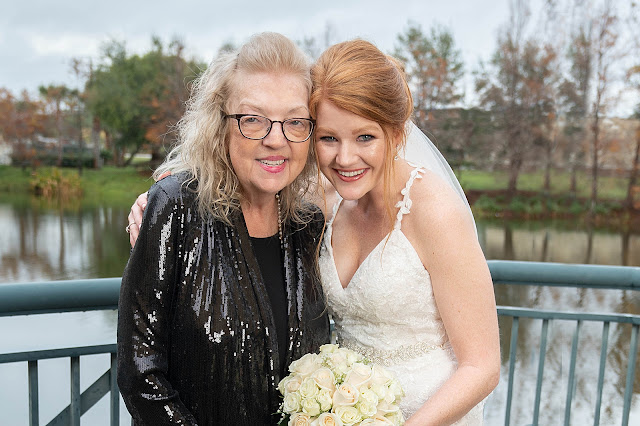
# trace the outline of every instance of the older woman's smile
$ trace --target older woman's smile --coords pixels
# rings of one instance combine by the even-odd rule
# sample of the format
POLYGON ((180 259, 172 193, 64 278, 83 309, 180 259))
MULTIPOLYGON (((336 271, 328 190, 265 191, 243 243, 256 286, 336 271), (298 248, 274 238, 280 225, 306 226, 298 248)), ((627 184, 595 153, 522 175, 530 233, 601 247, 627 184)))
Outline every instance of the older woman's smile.
POLYGON ((266 171, 270 173, 277 173, 281 172, 285 169, 286 165, 286 158, 279 156, 269 156, 269 157, 258 159, 260 166, 266 171))

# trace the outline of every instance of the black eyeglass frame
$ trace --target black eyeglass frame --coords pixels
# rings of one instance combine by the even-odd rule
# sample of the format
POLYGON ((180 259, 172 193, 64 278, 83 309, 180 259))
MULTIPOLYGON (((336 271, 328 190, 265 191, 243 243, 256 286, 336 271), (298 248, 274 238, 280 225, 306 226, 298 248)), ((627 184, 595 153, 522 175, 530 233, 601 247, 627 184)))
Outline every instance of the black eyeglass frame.
POLYGON ((224 114, 224 118, 232 118, 236 120, 238 125, 238 128, 243 137, 252 140, 261 140, 267 137, 270 133, 273 127, 273 123, 281 123, 281 130, 285 138, 288 141, 292 143, 302 143, 308 141, 312 134, 316 123, 314 119, 310 118, 295 117, 284 120, 271 120, 270 118, 266 117, 256 114, 224 114), (242 131, 240 124, 240 119, 247 116, 251 116, 263 118, 269 121, 270 125, 266 133, 263 137, 259 138, 255 138, 246 136, 242 131), (304 140, 300 141, 294 141, 289 139, 286 134, 284 128, 284 124, 293 120, 305 120, 311 123, 309 134, 304 140))

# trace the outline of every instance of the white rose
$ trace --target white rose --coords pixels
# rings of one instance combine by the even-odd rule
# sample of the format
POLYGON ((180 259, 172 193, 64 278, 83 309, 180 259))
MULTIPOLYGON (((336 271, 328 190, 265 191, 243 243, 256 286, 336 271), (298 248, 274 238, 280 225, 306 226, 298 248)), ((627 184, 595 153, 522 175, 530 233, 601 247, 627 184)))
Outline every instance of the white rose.
POLYGON ((397 412, 399 411, 399 406, 395 404, 391 404, 385 401, 381 401, 378 403, 377 410, 378 410, 377 415, 385 416, 385 415, 397 412))
POLYGON ((341 351, 337 351, 330 354, 328 360, 329 365, 333 372, 337 375, 342 375, 346 373, 348 369, 346 354, 341 351))
POLYGON ((323 413, 313 422, 312 426, 343 426, 343 423, 339 417, 334 413, 323 413))
POLYGON ((358 398, 362 401, 363 400, 375 406, 378 404, 379 397, 378 396, 373 390, 366 388, 361 388, 360 393, 360 398, 358 398))
POLYGON ((279 392, 283 395, 285 394, 284 384, 291 378, 288 376, 286 376, 278 383, 277 388, 279 392))
POLYGON ((378 365, 374 364, 372 367, 372 383, 377 384, 383 385, 387 385, 395 378, 389 371, 378 365))
POLYGON ((360 424, 360 426, 385 426, 394 425, 396 424, 391 421, 383 416, 382 416, 377 415, 372 418, 367 419, 363 420, 360 424))
POLYGON ((356 405, 357 408, 361 414, 363 418, 367 418, 376 415, 377 411, 377 409, 376 405, 364 400, 360 400, 356 405))
POLYGON ((352 406, 339 406, 334 409, 334 413, 338 416, 345 426, 350 426, 355 424, 361 421, 362 417, 358 410, 352 406))
POLYGON ((319 403, 317 402, 315 398, 304 398, 301 403, 302 411, 312 417, 318 416, 321 412, 321 408, 319 403))
POLYGON ((298 392, 292 392, 294 393, 289 393, 285 395, 283 402, 283 411, 286 413, 291 413, 297 411, 299 411, 300 407, 301 397, 298 392))
POLYGON ((384 384, 372 384, 370 388, 372 392, 374 392, 379 400, 383 400, 388 392, 388 387, 384 384))
POLYGON ((350 350, 346 350, 346 356, 347 364, 350 366, 359 361, 362 360, 362 356, 355 352, 350 350))
POLYGON ((389 388, 385 396, 384 401, 387 403, 391 404, 395 402, 396 401, 396 397, 393 391, 389 388))
POLYGON ((358 401, 359 397, 359 392, 356 388, 349 384, 344 383, 336 389, 333 395, 333 402, 334 406, 351 406, 355 405, 358 401))
POLYGON ((289 421, 288 426, 311 426, 311 419, 309 415, 305 413, 296 413, 291 416, 291 417, 289 421))
POLYGON ((299 389, 300 394, 302 398, 314 398, 317 394, 319 390, 318 386, 317 386, 315 381, 311 378, 307 378, 303 380, 301 385, 299 389))
POLYGON ((345 383, 349 383, 358 388, 368 383, 371 379, 372 373, 372 369, 367 365, 359 362, 355 362, 351 367, 351 371, 348 372, 345 379, 345 383))
POLYGON ((320 405, 322 411, 328 411, 331 409, 332 405, 332 392, 326 389, 321 389, 316 397, 316 399, 320 405))
POLYGON ((402 413, 400 410, 396 411, 397 412, 386 414, 383 419, 386 419, 392 424, 395 426, 399 426, 404 425, 405 421, 402 413))
POLYGON ((321 389, 326 389, 331 391, 335 391, 335 376, 329 368, 323 367, 315 371, 311 376, 311 377, 315 382, 321 389))
POLYGON ((289 371, 299 375, 303 378, 305 378, 312 374, 315 369, 320 366, 319 355, 310 353, 305 355, 299 359, 291 363, 289 367, 289 371))
POLYGON ((389 386, 389 391, 393 393, 396 397, 396 398, 404 396, 404 392, 400 384, 397 380, 393 380, 389 386))
POLYGON ((335 344, 326 344, 321 346, 320 347, 320 354, 327 354, 332 353, 338 350, 339 348, 339 346, 335 344))
POLYGON ((283 386, 285 391, 285 392, 289 393, 298 391, 300 387, 302 382, 302 378, 300 376, 296 375, 295 375, 288 376, 288 379, 283 379, 286 380, 283 386))

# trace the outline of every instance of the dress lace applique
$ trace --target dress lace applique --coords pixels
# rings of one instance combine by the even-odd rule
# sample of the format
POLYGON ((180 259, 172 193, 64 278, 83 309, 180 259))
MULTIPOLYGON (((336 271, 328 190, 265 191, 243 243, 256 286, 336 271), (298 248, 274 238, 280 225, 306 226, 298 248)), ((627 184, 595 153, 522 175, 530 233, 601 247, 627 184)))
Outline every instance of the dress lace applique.
MULTIPOLYGON (((406 393, 400 405, 406 419, 413 413, 455 372, 457 362, 448 340, 441 317, 435 303, 430 277, 414 248, 401 230, 402 217, 411 211, 410 189, 416 179, 422 178, 423 169, 415 168, 402 191, 403 199, 396 204, 398 211, 394 228, 390 234, 378 244, 358 268, 346 288, 342 287, 336 268, 331 244, 333 219, 342 200, 338 199, 331 219, 328 223, 319 261, 322 284, 330 311, 335 323, 338 343, 361 353, 374 362, 379 363, 395 373, 406 393)), ((482 425, 482 403, 454 425, 482 425)))

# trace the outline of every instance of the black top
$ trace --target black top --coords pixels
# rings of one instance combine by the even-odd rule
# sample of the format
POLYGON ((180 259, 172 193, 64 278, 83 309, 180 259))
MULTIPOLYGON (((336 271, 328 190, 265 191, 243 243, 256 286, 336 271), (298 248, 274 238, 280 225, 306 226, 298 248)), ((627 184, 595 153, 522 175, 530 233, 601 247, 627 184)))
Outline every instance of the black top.
MULTIPOLYGON (((282 250, 279 234, 265 238, 250 237, 254 253, 259 265, 263 280, 265 284, 275 321, 277 339, 280 348, 284 348, 287 344, 287 307, 286 286, 283 273, 282 250)), ((280 353, 280 369, 281 377, 285 377, 286 352, 281 350, 280 353)))
POLYGON ((280 352, 284 350, 286 364, 309 352, 316 352, 320 345, 329 341, 329 324, 315 266, 316 250, 324 221, 319 209, 306 227, 284 223, 283 272, 286 284, 287 342, 285 348, 276 338, 276 319, 241 211, 233 213, 231 225, 199 214, 194 189, 183 186, 185 175, 171 175, 152 185, 140 233, 123 275, 119 301, 118 334, 118 385, 135 425, 261 425, 275 423, 280 397, 276 387, 282 376, 279 370, 280 352))

